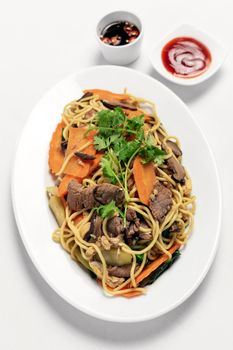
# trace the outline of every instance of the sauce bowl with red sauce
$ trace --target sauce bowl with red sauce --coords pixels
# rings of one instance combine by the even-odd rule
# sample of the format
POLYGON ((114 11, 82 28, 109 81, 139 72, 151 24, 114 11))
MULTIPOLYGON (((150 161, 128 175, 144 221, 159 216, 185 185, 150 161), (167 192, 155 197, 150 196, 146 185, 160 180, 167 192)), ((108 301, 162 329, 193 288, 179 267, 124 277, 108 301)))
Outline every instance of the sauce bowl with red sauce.
POLYGON ((215 39, 206 33, 190 25, 186 24, 181 26, 165 38, 153 48, 149 55, 153 67, 165 78, 175 83, 183 85, 195 85, 204 81, 213 75, 221 66, 224 61, 226 54, 226 49, 215 39))

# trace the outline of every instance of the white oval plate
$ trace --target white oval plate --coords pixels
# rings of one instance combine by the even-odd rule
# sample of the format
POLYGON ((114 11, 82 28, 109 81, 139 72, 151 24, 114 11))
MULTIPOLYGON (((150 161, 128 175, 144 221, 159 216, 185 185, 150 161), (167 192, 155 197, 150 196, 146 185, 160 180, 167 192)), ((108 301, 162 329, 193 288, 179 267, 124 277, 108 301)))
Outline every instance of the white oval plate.
POLYGON ((27 251, 36 267, 47 282, 58 294, 75 307, 88 314, 104 320, 120 322, 135 322, 151 319, 161 315, 176 307, 188 298, 200 284, 207 272, 215 255, 219 233, 221 212, 221 196, 218 175, 213 157, 204 137, 185 104, 171 91, 159 82, 146 75, 124 67, 108 66, 98 66, 84 70, 69 77, 58 84, 45 94, 32 112, 23 132, 16 154, 12 182, 12 196, 15 215, 19 231, 27 251), (51 234, 57 226, 48 207, 45 189, 52 181, 48 171, 47 158, 49 143, 53 131, 59 120, 64 105, 71 100, 80 96, 80 88, 84 89, 89 88, 100 88, 120 92, 126 87, 133 94, 147 98, 156 102, 158 114, 170 134, 178 136, 181 140, 184 156, 183 160, 193 179, 193 191, 197 197, 197 211, 195 217, 195 227, 192 235, 180 258, 171 269, 164 274, 152 285, 148 287, 148 291, 145 296, 129 299, 118 297, 113 298, 105 296, 102 290, 97 284, 81 267, 71 260, 69 255, 57 244, 52 241, 51 234))

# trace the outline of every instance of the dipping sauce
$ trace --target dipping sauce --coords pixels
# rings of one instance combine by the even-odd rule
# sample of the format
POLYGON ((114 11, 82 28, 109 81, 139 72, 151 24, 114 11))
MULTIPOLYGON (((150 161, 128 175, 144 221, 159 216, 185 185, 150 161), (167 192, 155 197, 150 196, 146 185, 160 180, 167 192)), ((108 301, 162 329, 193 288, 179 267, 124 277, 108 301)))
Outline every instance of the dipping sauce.
POLYGON ((175 76, 185 78, 192 78, 197 76, 205 72, 208 68, 211 62, 211 54, 208 48, 204 44, 197 40, 193 38, 189 37, 177 37, 168 42, 162 49, 162 61, 165 67, 169 72, 175 76))
POLYGON ((134 41, 139 36, 140 32, 138 28, 132 23, 125 21, 118 21, 110 24, 104 28, 100 36, 100 39, 106 44, 115 46, 119 46, 128 44, 134 41))

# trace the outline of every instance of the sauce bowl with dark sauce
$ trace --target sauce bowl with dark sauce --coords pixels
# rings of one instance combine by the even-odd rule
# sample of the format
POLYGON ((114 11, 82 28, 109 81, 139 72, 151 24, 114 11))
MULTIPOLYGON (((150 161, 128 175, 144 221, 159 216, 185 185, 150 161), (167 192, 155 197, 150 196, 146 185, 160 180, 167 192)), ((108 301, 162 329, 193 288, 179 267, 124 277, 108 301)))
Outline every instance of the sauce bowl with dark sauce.
POLYGON ((121 65, 129 64, 138 58, 140 51, 143 35, 143 29, 141 21, 138 16, 131 12, 123 11, 115 11, 104 16, 99 22, 97 26, 97 39, 102 53, 106 60, 114 64, 121 65))

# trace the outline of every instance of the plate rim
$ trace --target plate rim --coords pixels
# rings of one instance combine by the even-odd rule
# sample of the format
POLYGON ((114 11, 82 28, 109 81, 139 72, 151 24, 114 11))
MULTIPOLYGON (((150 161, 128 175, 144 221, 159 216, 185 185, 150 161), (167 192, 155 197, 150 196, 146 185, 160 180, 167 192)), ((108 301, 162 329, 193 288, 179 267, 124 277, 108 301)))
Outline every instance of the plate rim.
POLYGON ((206 276, 212 264, 216 254, 220 235, 222 218, 222 191, 220 177, 217 165, 211 148, 204 133, 186 104, 169 88, 158 80, 145 73, 128 67, 109 65, 96 65, 84 68, 70 74, 63 79, 62 79, 45 91, 29 114, 17 140, 15 149, 16 151, 12 161, 11 186, 11 198, 14 216, 17 226, 18 232, 21 238, 27 254, 41 276, 50 288, 54 290, 62 299, 78 310, 92 317, 106 321, 118 323, 133 323, 147 321, 157 318, 173 310, 187 300, 201 284, 206 276), (80 74, 84 74, 88 71, 95 70, 98 69, 110 69, 130 71, 147 79, 154 81, 165 90, 172 94, 175 99, 179 102, 186 111, 201 135, 207 147, 213 166, 217 186, 216 190, 218 194, 219 202, 219 206, 216 231, 215 240, 213 244, 211 252, 200 275, 184 295, 175 302, 167 307, 156 313, 147 314, 146 316, 140 316, 125 319, 118 316, 117 317, 104 314, 94 311, 87 307, 77 303, 70 299, 69 296, 63 294, 61 290, 54 285, 44 269, 40 267, 33 253, 28 246, 27 240, 21 225, 19 214, 17 211, 17 202, 14 188, 15 184, 16 166, 18 155, 19 155, 20 145, 29 124, 33 116, 34 111, 48 93, 65 81, 71 79, 80 74))

